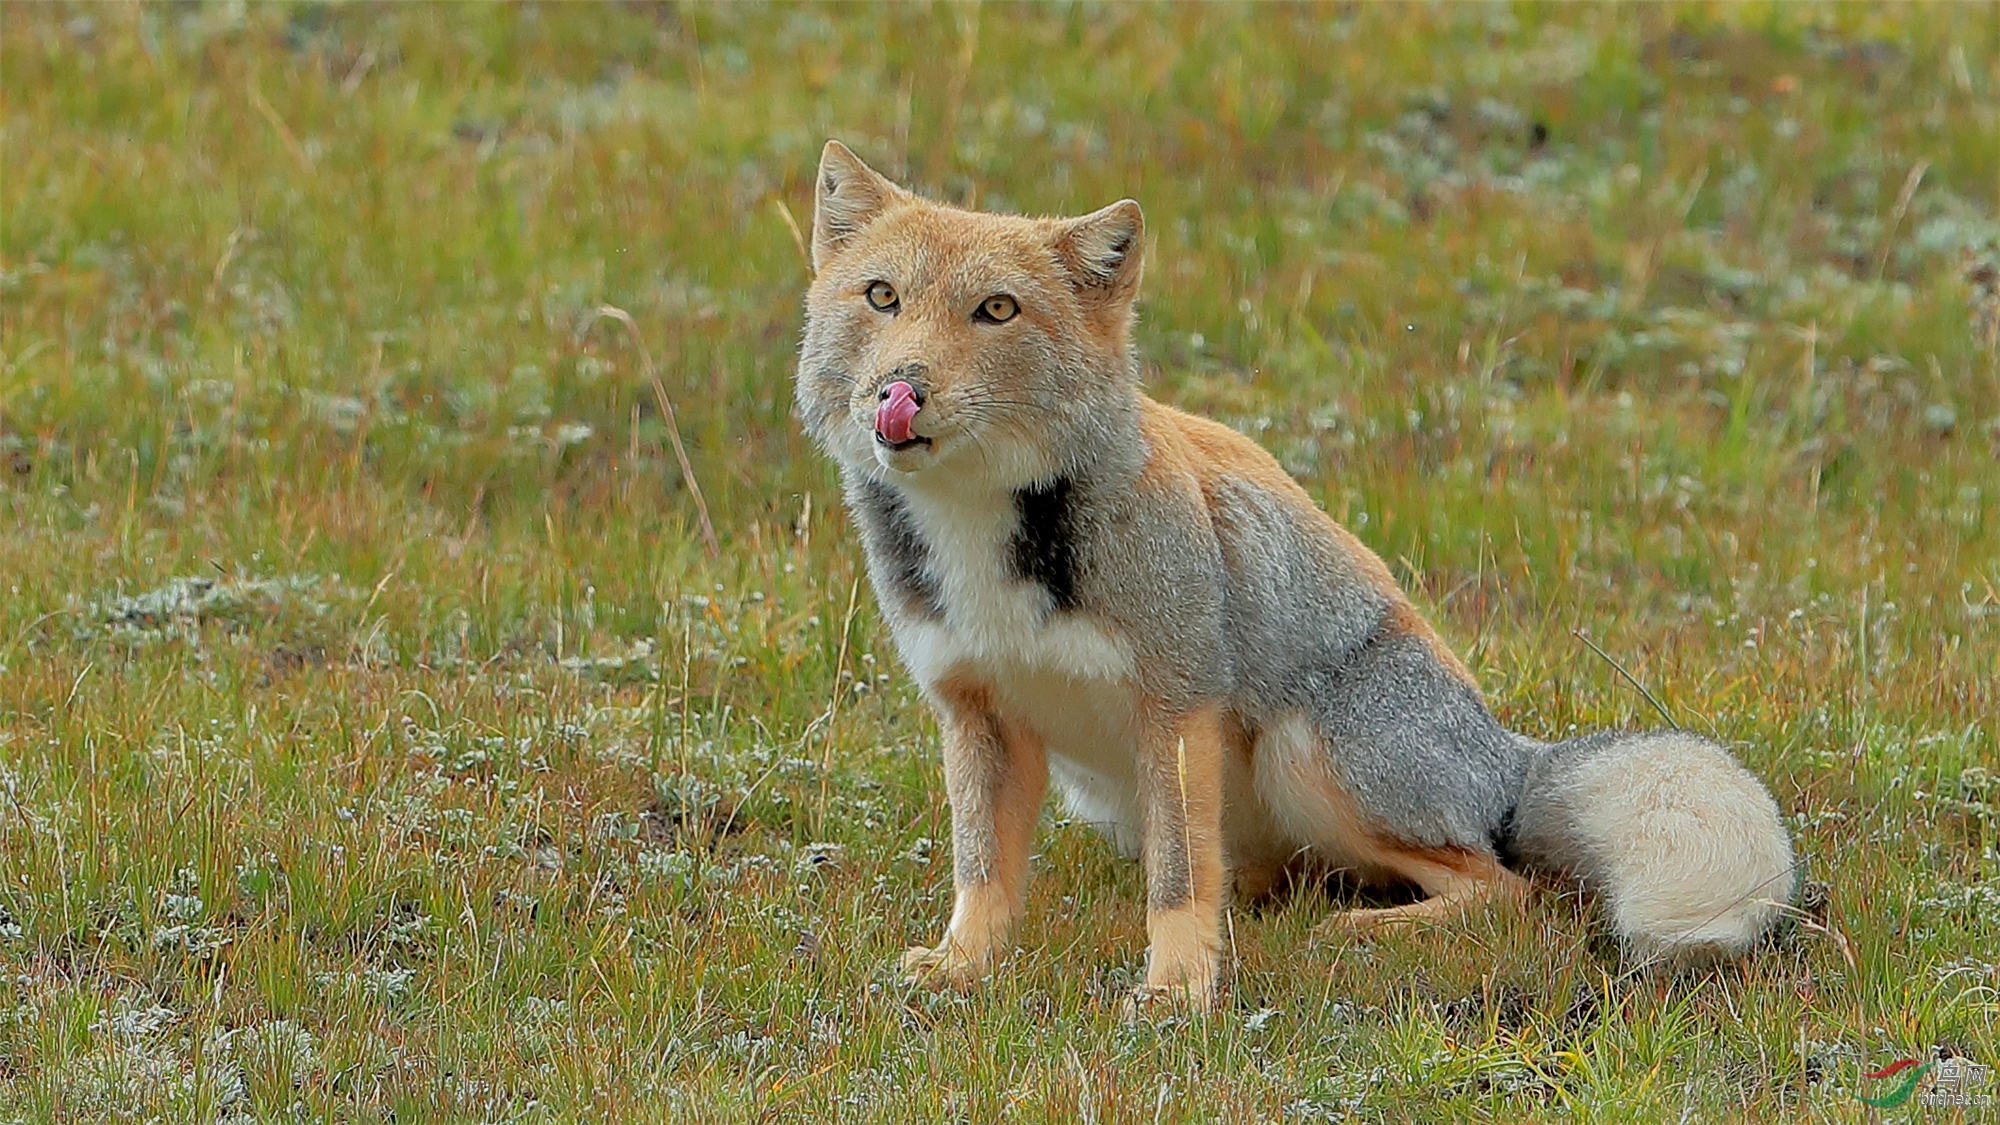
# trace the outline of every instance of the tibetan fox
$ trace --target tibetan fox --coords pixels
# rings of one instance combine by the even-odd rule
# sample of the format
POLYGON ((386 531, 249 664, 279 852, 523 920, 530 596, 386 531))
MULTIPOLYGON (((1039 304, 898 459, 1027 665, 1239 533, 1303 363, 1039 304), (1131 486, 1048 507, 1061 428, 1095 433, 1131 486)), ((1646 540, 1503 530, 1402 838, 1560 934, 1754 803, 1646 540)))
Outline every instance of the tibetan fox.
POLYGON ((1147 892, 1148 980, 1135 997, 1209 1008, 1217 996, 1225 900, 1258 898, 1303 863, 1422 891, 1411 905, 1347 911, 1332 922, 1360 927, 1448 917, 1474 902, 1522 892, 1527 874, 1589 887, 1630 956, 1663 964, 1742 954, 1780 919, 1795 889, 1792 848, 1773 797, 1722 746, 1688 733, 1600 733, 1549 745, 1502 728, 1470 675, 1403 593, 1380 558, 1324 513, 1260 446, 1225 426, 1160 405, 1141 392, 1131 333, 1144 242, 1142 209, 1129 199, 1078 218, 1027 218, 970 212, 925 200, 878 175, 838 142, 827 143, 816 175, 811 287, 796 380, 796 409, 810 435, 838 464, 873 586, 903 660, 937 713, 953 826, 955 905, 940 941, 907 952, 902 966, 914 981, 967 983, 1002 959, 1022 910, 1037 816, 1051 777, 1071 810, 1144 864, 1147 892))

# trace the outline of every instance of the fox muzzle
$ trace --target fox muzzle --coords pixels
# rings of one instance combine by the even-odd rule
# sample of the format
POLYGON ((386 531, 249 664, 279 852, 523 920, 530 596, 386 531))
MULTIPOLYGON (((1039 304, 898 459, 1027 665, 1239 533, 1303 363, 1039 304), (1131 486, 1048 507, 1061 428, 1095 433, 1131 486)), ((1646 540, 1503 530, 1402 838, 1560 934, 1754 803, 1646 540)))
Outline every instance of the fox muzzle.
POLYGON ((914 433, 913 420, 922 408, 927 396, 922 389, 905 380, 898 380, 890 383, 881 390, 875 420, 875 434, 877 442, 894 447, 901 447, 921 439, 914 433))

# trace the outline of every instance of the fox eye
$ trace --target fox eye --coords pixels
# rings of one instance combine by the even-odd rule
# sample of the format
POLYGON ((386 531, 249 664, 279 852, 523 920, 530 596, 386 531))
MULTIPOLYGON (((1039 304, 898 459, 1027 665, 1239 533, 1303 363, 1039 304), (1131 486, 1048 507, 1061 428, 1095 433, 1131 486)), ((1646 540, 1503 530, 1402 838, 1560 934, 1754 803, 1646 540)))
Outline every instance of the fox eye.
POLYGON ((1000 294, 986 298, 975 313, 975 319, 994 324, 1004 323, 1014 318, 1019 312, 1018 304, 1011 296, 1000 294))
POLYGON ((867 287, 865 295, 870 306, 878 311, 889 312, 895 311, 899 306, 899 297, 894 288, 886 282, 876 280, 867 287))

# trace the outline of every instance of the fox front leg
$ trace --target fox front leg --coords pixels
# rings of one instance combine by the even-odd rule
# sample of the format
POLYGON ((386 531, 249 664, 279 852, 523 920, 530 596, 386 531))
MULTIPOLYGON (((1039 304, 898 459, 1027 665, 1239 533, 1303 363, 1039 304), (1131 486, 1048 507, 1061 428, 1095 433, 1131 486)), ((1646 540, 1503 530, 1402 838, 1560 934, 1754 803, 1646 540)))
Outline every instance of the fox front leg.
POLYGON ((966 985, 985 975, 1003 957, 1024 903, 1033 836, 1048 777, 1044 745, 1029 729, 1000 715, 989 686, 970 681, 950 680, 938 685, 946 786, 952 812, 954 855, 954 909, 943 938, 935 947, 912 947, 900 962, 910 983, 966 985))
POLYGON ((1128 1015, 1159 1002, 1205 1012, 1214 1006, 1221 969, 1221 923, 1224 874, 1221 837, 1223 733, 1219 709, 1211 705, 1151 731, 1141 749, 1140 786, 1145 821, 1143 843, 1147 881, 1149 953, 1146 983, 1131 996, 1128 1015))

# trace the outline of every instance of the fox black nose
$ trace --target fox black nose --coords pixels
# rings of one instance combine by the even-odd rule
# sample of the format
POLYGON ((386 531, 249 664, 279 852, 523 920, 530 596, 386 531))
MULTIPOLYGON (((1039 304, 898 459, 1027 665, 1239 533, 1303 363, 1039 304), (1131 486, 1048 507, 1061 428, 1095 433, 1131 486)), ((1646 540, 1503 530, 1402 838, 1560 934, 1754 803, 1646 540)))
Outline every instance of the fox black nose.
POLYGON ((926 369, 923 364, 911 363, 899 366, 885 375, 883 385, 878 393, 878 401, 885 401, 889 398, 891 385, 900 382, 908 385, 915 403, 921 408, 927 400, 928 394, 925 382, 926 369))

